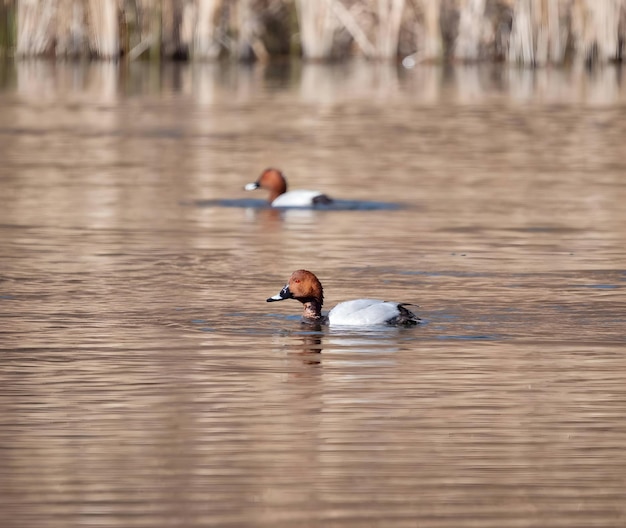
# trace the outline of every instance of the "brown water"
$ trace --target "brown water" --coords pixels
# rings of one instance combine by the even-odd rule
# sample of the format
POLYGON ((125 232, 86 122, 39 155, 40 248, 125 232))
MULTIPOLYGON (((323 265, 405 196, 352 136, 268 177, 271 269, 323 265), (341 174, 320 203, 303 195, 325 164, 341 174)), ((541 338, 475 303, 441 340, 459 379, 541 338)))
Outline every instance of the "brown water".
POLYGON ((369 65, 247 68, 166 65, 161 72, 138 63, 129 68, 30 62, 0 66, 0 518, 2 527, 376 526, 385 527, 578 527, 626 525, 626 93, 619 71, 609 68, 592 73, 475 68, 399 70, 369 65), (310 330, 300 326, 298 302, 265 303, 300 266, 314 270, 325 285, 326 307, 353 297, 378 297, 414 303, 425 324, 411 329, 310 330), (293 187, 318 188, 337 198, 402 205, 396 209, 282 212, 253 207, 263 196, 242 191, 268 164, 283 167, 293 187))

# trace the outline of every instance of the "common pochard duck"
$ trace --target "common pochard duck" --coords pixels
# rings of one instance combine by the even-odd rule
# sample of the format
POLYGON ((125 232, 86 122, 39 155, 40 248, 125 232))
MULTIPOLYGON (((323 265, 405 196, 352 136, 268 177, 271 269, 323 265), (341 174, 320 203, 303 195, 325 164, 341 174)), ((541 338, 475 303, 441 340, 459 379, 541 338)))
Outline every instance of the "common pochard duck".
POLYGON ((263 171, 256 182, 245 185, 244 189, 249 191, 259 189, 265 189, 270 191, 269 201, 272 207, 310 207, 322 204, 329 204, 334 201, 326 195, 318 191, 306 190, 295 190, 287 192, 287 182, 282 172, 275 168, 269 168, 263 171))
POLYGON ((323 289, 319 280, 312 272, 302 269, 293 272, 288 282, 279 293, 267 299, 267 302, 281 301, 287 299, 294 299, 300 301, 304 306, 303 321, 308 322, 335 325, 365 326, 376 325, 411 326, 420 323, 420 318, 406 308, 406 304, 372 299, 358 299, 339 303, 325 316, 321 313, 323 302, 323 289))

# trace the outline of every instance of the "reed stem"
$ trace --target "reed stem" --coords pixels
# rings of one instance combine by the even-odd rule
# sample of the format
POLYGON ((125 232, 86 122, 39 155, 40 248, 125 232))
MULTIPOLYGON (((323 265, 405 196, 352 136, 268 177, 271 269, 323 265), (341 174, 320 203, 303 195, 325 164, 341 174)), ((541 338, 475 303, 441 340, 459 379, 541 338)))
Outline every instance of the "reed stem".
POLYGON ((193 29, 193 41, 192 56, 196 59, 216 59, 219 53, 219 47, 215 39, 215 17, 220 5, 219 0, 197 0, 197 9, 195 26, 193 29))
POLYGON ((423 32, 421 49, 421 53, 423 60, 433 62, 440 61, 443 56, 443 39, 440 25, 441 7, 441 0, 421 0, 424 21, 423 26, 423 32))
POLYGON ((9 55, 15 46, 16 27, 15 5, 11 2, 3 2, 0 0, 0 57, 9 55))
POLYGON ((377 0, 377 12, 378 16, 377 25, 377 40, 376 38, 377 57, 383 59, 389 59, 397 57, 400 28, 405 5, 405 0, 377 0))
POLYGON ((460 13, 458 35, 455 46, 454 55, 457 60, 466 61, 477 61, 480 57, 480 48, 483 31, 483 26, 485 23, 485 0, 462 0, 460 6, 460 13))
POLYGON ((304 58, 312 60, 327 60, 331 58, 332 52, 334 34, 337 27, 337 18, 332 14, 333 4, 336 0, 319 0, 315 1, 307 0, 296 0, 295 3, 298 15, 300 30, 300 36, 303 53, 304 58))
POLYGON ((88 10, 90 23, 90 33, 89 38, 91 51, 97 58, 106 59, 116 59, 119 57, 120 49, 118 17, 118 9, 116 3, 109 0, 88 0, 88 10))
POLYGON ((116 59, 123 51, 131 60, 143 56, 155 61, 168 57, 216 60, 223 51, 240 60, 265 59, 269 55, 264 43, 272 42, 271 50, 299 49, 306 60, 328 60, 354 53, 377 59, 394 59, 400 47, 403 53, 428 61, 439 61, 452 50, 452 58, 463 61, 474 61, 507 56, 510 62, 533 66, 563 63, 571 57, 575 62, 591 64, 622 60, 626 33, 626 0, 151 0, 0 0, 0 55, 14 53, 19 56, 75 56, 90 53, 95 58, 116 59))

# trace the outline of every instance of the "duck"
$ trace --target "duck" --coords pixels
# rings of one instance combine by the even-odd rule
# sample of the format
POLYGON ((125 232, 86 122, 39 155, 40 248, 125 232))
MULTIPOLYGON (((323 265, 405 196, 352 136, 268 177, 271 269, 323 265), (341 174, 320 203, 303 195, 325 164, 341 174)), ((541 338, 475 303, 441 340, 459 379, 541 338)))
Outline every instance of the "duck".
POLYGON ((271 207, 312 207, 318 205, 325 205, 330 204, 334 201, 326 195, 318 191, 306 190, 295 190, 287 192, 287 183, 284 175, 279 169, 270 167, 264 170, 259 177, 256 182, 245 184, 244 189, 248 191, 259 189, 264 189, 270 191, 269 200, 271 207))
POLYGON ((304 304, 303 322, 310 323, 327 324, 331 326, 373 326, 380 325, 403 326, 413 326, 420 323, 421 319, 405 307, 410 303, 402 303, 372 299, 356 299, 339 303, 326 315, 322 315, 323 295, 323 288, 321 283, 314 273, 304 269, 299 269, 292 273, 286 285, 275 295, 265 301, 274 302, 290 299, 294 299, 304 304))

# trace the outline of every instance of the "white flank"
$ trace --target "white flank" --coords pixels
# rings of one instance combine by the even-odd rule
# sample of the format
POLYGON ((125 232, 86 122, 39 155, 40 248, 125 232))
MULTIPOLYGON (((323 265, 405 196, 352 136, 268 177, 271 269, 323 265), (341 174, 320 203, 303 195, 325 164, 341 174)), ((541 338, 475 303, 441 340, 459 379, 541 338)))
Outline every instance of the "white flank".
POLYGON ((318 191, 304 190, 293 190, 295 191, 290 191, 279 196, 272 202, 272 207, 309 207, 313 205, 313 199, 321 195, 322 193, 318 191))
POLYGON ((381 325, 399 315, 398 303, 371 299, 359 299, 340 303, 331 310, 328 315, 330 325, 362 326, 369 325, 381 325))

